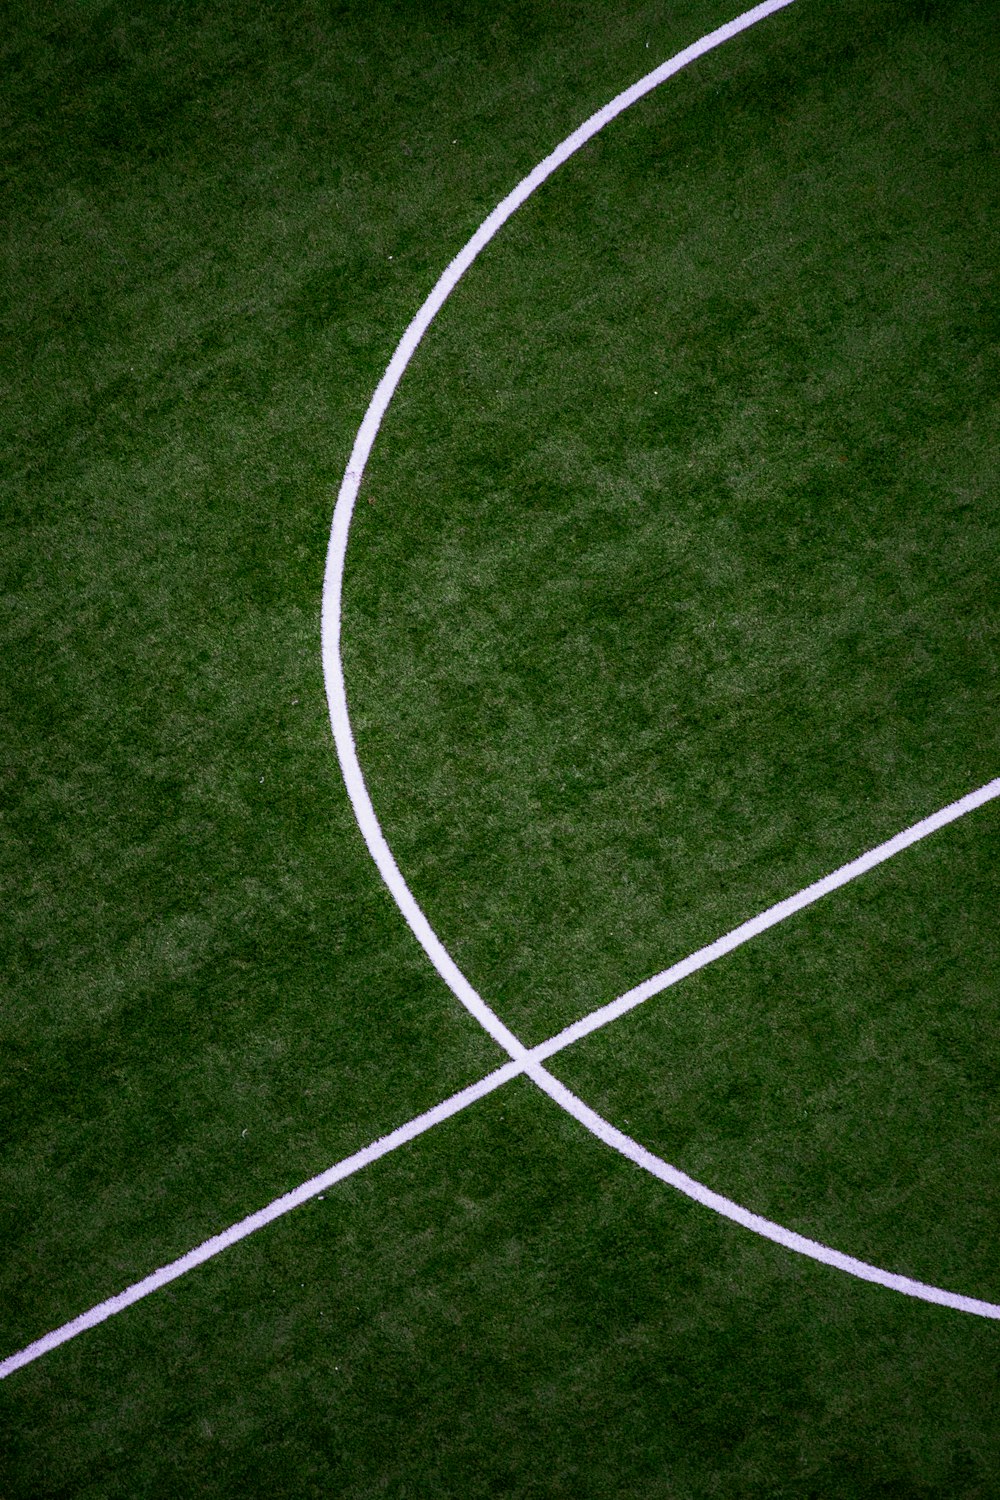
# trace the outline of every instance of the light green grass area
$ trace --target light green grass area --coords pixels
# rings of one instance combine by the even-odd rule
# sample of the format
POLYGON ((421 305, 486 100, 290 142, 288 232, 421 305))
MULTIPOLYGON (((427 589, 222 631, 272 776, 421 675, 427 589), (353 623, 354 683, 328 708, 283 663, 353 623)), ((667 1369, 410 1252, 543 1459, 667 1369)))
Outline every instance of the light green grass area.
MULTIPOLYGON (((643 3, 109 4, 50 0, 3 27, 0 589, 0 905, 6 981, 0 1016, 0 1358, 486 1073, 504 1059, 430 969, 366 855, 333 755, 319 663, 319 599, 332 504, 359 420, 398 338, 445 265, 500 198, 572 128, 643 73, 733 14, 720 0, 643 3)), ((995 6, 962 0, 798 0, 644 99, 557 173, 490 245, 442 312, 403 380, 366 474, 346 566, 344 664, 362 764, 399 864, 449 951, 505 1022, 532 1043, 998 773, 1000 37, 995 6)), ((793 1256, 688 1202, 596 1143, 522 1078, 188 1277, 0 1384, 0 1496, 588 1497, 991 1500, 1000 1468, 996 1324, 916 1302, 793 1256)), ((553 1071, 624 1130, 718 1191, 848 1254, 997 1302, 997 812, 985 808, 554 1059, 553 1071)))

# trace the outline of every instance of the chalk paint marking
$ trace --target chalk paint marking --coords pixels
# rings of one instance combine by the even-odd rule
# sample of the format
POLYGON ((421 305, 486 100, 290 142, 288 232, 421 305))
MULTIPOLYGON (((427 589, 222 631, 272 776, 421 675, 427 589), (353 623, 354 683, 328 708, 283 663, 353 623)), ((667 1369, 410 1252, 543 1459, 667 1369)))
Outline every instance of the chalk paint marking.
POLYGON ((365 468, 389 404, 423 336, 466 271, 512 215, 566 161, 616 117, 689 64, 794 1, 767 0, 691 44, 626 89, 572 132, 500 202, 449 264, 401 338, 371 400, 357 434, 335 506, 328 550, 322 609, 322 648, 325 682, 336 749, 355 815, 370 853, 404 917, 441 978, 485 1030, 512 1057, 524 1057, 524 1045, 483 1000, 444 947, 406 883, 385 838, 371 801, 358 758, 349 715, 341 654, 341 600, 349 530, 365 468))
POLYGON ((776 1242, 783 1247, 855 1277, 928 1302, 991 1319, 1000 1319, 1000 1305, 948 1291, 880 1268, 840 1252, 779 1225, 722 1196, 668 1164, 599 1115, 543 1068, 530 1064, 527 1073, 541 1089, 596 1137, 652 1175, 695 1201, 758 1235, 776 1242))
POLYGON ((575 1022, 532 1051, 532 1057, 546 1058, 612 1021, 801 910, 888 860, 943 827, 1000 796, 1000 778, 996 778, 924 819, 768 909, 658 974, 642 982, 613 1001, 575 1022))
POLYGON ((308 1201, 319 1193, 402 1146, 506 1083, 510 1078, 523 1071, 523 1064, 512 1061, 312 1178, 173 1261, 0 1362, 0 1379, 129 1307, 308 1201))

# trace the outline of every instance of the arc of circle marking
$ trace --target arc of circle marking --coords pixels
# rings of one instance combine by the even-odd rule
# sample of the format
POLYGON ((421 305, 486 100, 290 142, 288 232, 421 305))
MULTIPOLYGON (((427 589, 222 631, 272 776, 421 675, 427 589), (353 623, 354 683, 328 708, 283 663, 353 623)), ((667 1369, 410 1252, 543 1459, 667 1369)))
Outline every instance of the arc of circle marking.
POLYGON ((403 334, 377 386, 357 432, 333 513, 322 599, 322 658, 333 733, 340 764, 354 813, 373 859, 407 922, 442 979, 471 1014, 511 1057, 523 1057, 526 1049, 474 989, 440 941, 408 887, 382 831, 360 767, 350 721, 341 655, 341 601, 349 530, 366 464, 393 396, 424 335, 468 268, 511 216, 564 163, 617 116, 689 64, 765 18, 791 4, 795 0, 766 0, 686 47, 616 96, 556 146, 491 212, 443 272, 403 334))
MULTIPOLYGON (((858 1277, 920 1299, 1000 1320, 1000 1305, 934 1287, 843 1254, 751 1212, 684 1174, 611 1125, 555 1078, 480 996, 441 942, 403 877, 376 815, 358 758, 348 707, 341 652, 341 603, 349 530, 364 471, 387 409, 422 338, 463 275, 502 226, 550 175, 619 114, 699 57, 795 1, 767 0, 693 43, 625 90, 571 133, 500 202, 447 267, 402 336, 374 394, 357 433, 333 514, 322 600, 322 655, 333 737, 352 808, 372 858, 402 914, 445 984, 484 1029, 550 1098, 598 1138, 653 1175, 716 1212, 789 1249, 858 1277)), ((600 1013, 620 1008, 618 1014, 645 999, 653 980, 630 991, 600 1013)), ((996 795, 993 782, 981 792, 996 795)))

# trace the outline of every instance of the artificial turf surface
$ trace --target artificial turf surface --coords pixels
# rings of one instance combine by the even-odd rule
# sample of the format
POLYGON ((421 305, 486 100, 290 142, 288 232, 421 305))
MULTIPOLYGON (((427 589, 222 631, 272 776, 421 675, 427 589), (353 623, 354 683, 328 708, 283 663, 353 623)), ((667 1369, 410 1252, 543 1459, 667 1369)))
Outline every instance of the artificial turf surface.
MULTIPOLYGON (((501 1057, 431 972, 366 857, 333 758, 319 666, 318 603, 333 494, 368 397, 402 330, 442 268, 499 198, 580 120, 657 62, 730 17, 717 0, 678 5, 64 5, 10 13, 4 33, 3 595, 2 902, 8 995, 2 1010, 2 1354, 12 1351, 491 1069, 501 1057)), ((401 867, 450 951, 511 1027, 533 1042, 997 772, 998 27, 994 5, 799 0, 661 88, 603 133, 521 209, 453 296, 406 376, 367 473, 348 559, 344 655, 361 760, 401 867)), ((1000 1468, 995 1325, 854 1282, 721 1222, 607 1152, 521 1080, 174 1286, 13 1376, 0 1387, 3 1496, 184 1494, 990 1497, 1000 1468)), ((752 1208, 878 1264, 995 1301, 1000 1295, 996 1236, 996 813, 984 809, 557 1059, 554 1070, 636 1138, 752 1208)))

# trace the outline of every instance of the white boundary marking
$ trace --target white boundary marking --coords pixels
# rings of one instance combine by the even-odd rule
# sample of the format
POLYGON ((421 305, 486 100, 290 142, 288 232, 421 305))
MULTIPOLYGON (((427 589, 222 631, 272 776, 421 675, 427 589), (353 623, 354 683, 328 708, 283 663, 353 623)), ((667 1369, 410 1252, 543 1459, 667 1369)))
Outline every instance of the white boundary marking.
POLYGON ((364 471, 390 402, 422 338, 463 275, 504 224, 551 175, 611 121, 684 67, 795 0, 766 0, 688 46, 629 87, 574 130, 497 205, 447 267, 404 332, 378 384, 355 439, 333 514, 322 600, 322 648, 325 682, 336 749, 354 812, 370 852, 400 910, 442 979, 465 1007, 512 1057, 524 1056, 524 1046, 479 995, 445 949, 406 884, 378 822, 359 763, 350 722, 341 657, 341 599, 349 530, 364 471))
POLYGON ((664 1161, 600 1116, 544 1069, 529 1065, 527 1071, 540 1088, 599 1139, 657 1178, 695 1201, 758 1235, 771 1240, 785 1248, 858 1278, 924 1301, 992 1319, 1000 1319, 1000 1305, 945 1290, 896 1273, 892 1273, 808 1238, 773 1222, 720 1195, 664 1161))
POLYGON ((171 1262, 3 1360, 0 1364, 0 1379, 141 1300, 308 1201, 322 1191, 383 1157, 496 1089, 523 1070, 523 1063, 510 1062, 310 1179, 171 1262))
POLYGON ((599 1139, 660 1180, 743 1227, 834 1268, 918 1298, 992 1319, 1000 1319, 1000 1305, 953 1293, 875 1267, 790 1231, 727 1199, 668 1164, 595 1113, 540 1064, 552 1056, 940 828, 1000 795, 1000 777, 963 797, 618 997, 534 1048, 528 1050, 476 992, 441 943, 402 877, 374 812, 354 746, 340 654, 340 606, 348 532, 364 469, 390 400, 424 332, 466 269, 506 220, 551 173, 610 120, 690 62, 794 0, 768 0, 685 49, 618 96, 571 135, 503 200, 446 270, 402 338, 368 408, 357 437, 334 512, 323 598, 323 659, 334 737, 352 806, 372 857, 407 921, 450 990, 511 1057, 511 1061, 293 1189, 153 1273, 0 1361, 0 1380, 169 1284, 342 1180, 402 1146, 522 1074, 527 1074, 549 1097, 599 1139))

